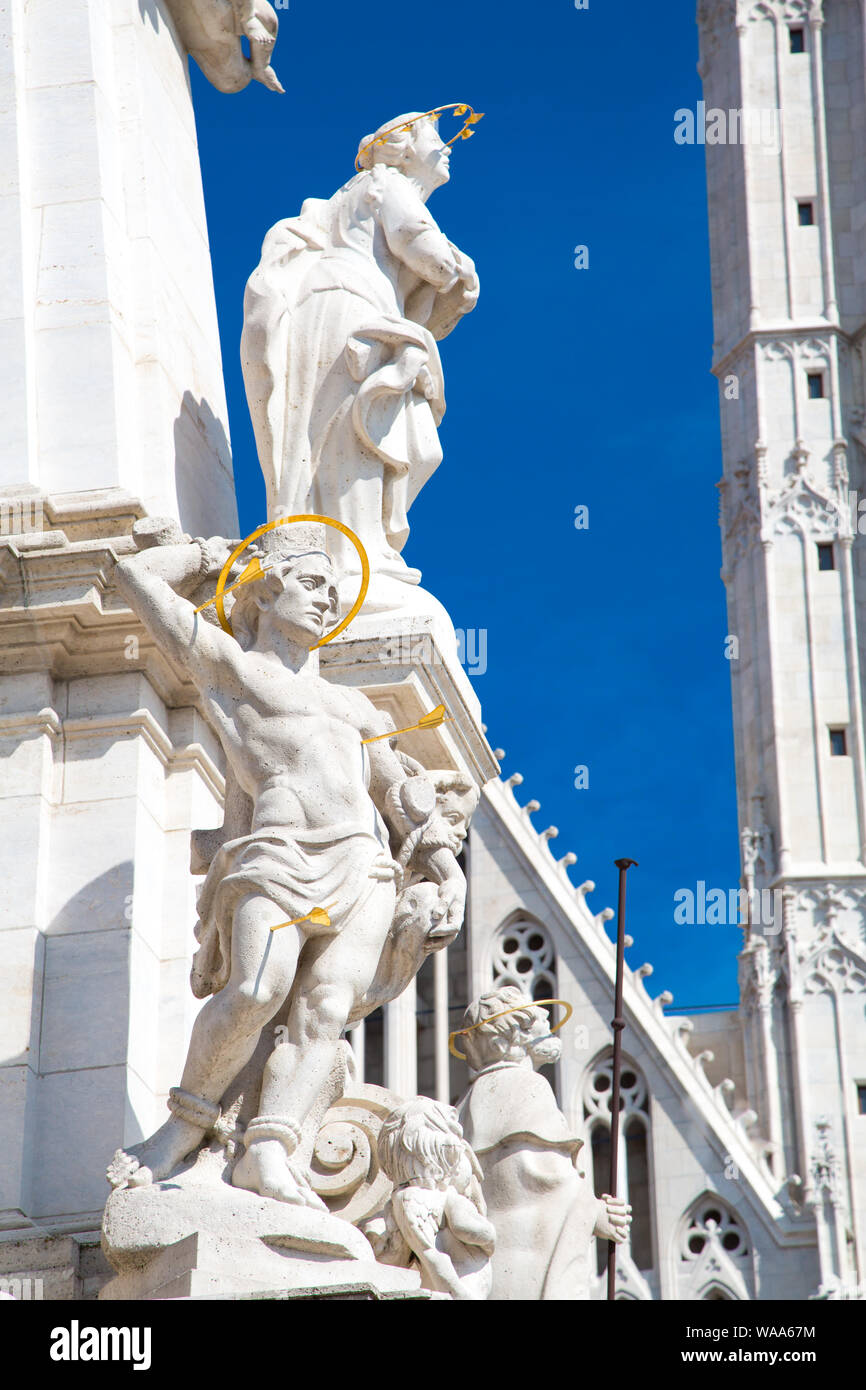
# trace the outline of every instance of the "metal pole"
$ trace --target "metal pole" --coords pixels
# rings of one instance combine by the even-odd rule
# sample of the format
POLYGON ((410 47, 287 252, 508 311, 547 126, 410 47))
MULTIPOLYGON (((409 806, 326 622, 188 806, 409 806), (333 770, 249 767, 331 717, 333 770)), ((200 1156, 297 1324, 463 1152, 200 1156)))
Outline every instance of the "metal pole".
MULTIPOLYGON (((629 859, 618 859, 615 864, 619 871, 617 925, 615 995, 615 1015, 612 1021, 613 1037, 613 1081, 611 1101, 610 1162, 609 1195, 617 1196, 621 1074, 622 1031, 626 1027, 623 1015, 623 987, 625 936, 625 908, 626 874, 629 867, 637 866, 637 862, 629 859)), ((612 1302, 615 1298, 615 1242, 609 1241, 607 1266, 607 1299, 612 1302)))

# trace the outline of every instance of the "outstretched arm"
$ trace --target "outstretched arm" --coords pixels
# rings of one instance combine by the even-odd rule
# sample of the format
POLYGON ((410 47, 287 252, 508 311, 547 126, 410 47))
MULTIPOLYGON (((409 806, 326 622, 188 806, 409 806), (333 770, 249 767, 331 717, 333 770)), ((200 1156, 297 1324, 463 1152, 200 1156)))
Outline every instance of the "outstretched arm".
POLYGON ((193 681, 201 688, 219 676, 235 678, 237 672, 240 649, 233 638, 195 613, 193 604, 184 594, 209 578, 216 584, 216 577, 230 551, 230 542, 216 540, 202 546, 199 542, 155 545, 120 561, 114 570, 117 587, 160 647, 188 671, 193 681))

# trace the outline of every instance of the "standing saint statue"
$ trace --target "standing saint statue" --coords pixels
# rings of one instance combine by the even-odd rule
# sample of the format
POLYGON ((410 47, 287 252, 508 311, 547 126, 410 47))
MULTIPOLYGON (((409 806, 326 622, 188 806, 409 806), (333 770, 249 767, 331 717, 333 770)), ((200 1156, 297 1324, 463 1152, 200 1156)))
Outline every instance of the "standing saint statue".
MULTIPOLYGON (((266 234, 260 263, 247 284, 241 352, 247 397, 266 486, 270 518, 311 512, 339 519, 361 537, 374 575, 418 584, 420 572, 408 568, 400 555, 409 533, 408 509, 443 457, 436 430, 446 409, 438 344, 476 304, 480 287, 473 262, 442 233, 426 206, 430 194, 449 179, 450 148, 441 140, 435 114, 408 113, 361 140, 357 161, 359 172, 329 199, 306 199, 299 216, 279 222, 266 234)), ((355 552, 344 543, 337 554, 346 574, 357 572, 355 552)))
POLYGON ((317 645, 338 616, 337 576, 317 528, 282 527, 271 532, 267 571, 238 590, 230 613, 234 636, 198 614, 188 594, 217 576, 235 545, 222 540, 154 544, 116 565, 116 584, 151 634, 194 683, 226 755, 229 777, 246 800, 245 818, 213 855, 200 896, 193 987, 198 997, 210 996, 196 1019, 181 1082, 169 1095, 170 1117, 152 1137, 114 1157, 108 1176, 114 1187, 149 1185, 171 1175, 221 1120, 221 1101, 255 1054, 263 1031, 281 1010, 287 1039, 266 1056, 256 1114, 245 1124, 244 1151, 232 1171, 232 1184, 284 1202, 322 1208, 298 1151, 306 1123, 328 1083, 345 1026, 401 991, 417 970, 426 951, 447 945, 461 926, 466 884, 455 857, 460 837, 438 812, 434 784, 400 760, 386 737, 393 724, 360 691, 331 684, 319 676, 317 645))
POLYGON ((460 1035, 472 1081, 457 1111, 464 1136, 475 1152, 483 1172, 482 1192, 496 1233, 491 1300, 564 1301, 590 1299, 592 1237, 620 1244, 628 1239, 632 1210, 626 1201, 605 1194, 598 1198, 577 1165, 582 1142, 559 1109, 552 1087, 536 1070, 560 1058, 560 1040, 552 1034, 546 1010, 516 986, 504 986, 479 998, 467 1009, 460 1035))

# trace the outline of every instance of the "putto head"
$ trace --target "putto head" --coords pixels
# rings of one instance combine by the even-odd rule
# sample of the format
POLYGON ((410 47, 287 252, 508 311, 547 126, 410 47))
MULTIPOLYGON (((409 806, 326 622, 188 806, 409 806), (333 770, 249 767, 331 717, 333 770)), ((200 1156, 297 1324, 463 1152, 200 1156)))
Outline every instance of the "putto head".
POLYGON ((377 1147, 379 1164, 395 1186, 415 1183, 428 1188, 441 1189, 453 1184, 463 1188, 471 1176, 471 1156, 454 1108, 425 1097, 419 1097, 394 1110, 386 1119, 379 1134, 377 1147))

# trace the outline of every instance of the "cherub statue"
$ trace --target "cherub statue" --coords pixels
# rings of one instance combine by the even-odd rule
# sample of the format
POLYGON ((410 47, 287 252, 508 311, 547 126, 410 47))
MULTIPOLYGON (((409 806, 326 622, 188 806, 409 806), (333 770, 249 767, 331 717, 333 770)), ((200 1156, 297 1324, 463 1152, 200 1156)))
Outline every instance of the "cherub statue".
POLYGON ((203 582, 213 585, 234 544, 221 540, 158 544, 118 563, 116 584, 152 635, 195 684, 224 749, 236 805, 246 807, 213 853, 199 899, 198 950, 192 973, 196 995, 211 996, 196 1018, 180 1087, 170 1091, 170 1117, 152 1137, 115 1157, 108 1174, 114 1185, 150 1183, 170 1175, 221 1119, 221 1100, 256 1052, 262 1031, 279 1015, 285 1018, 286 1039, 265 1060, 258 1112, 245 1127, 244 1150, 232 1173, 233 1184, 285 1202, 321 1207, 303 1165, 293 1160, 306 1121, 329 1082, 345 1025, 403 989, 428 950, 453 938, 462 921, 466 884, 452 851, 453 833, 437 813, 434 787, 424 775, 407 771, 386 739, 366 743, 394 726, 361 692, 320 678, 315 646, 338 616, 337 577, 318 528, 283 527, 269 533, 270 557, 264 576, 237 589, 231 616, 235 637, 198 615, 186 594, 203 582), (424 880, 406 892, 404 882, 418 872, 424 880))
POLYGON ((621 1243, 627 1239, 632 1210, 624 1200, 605 1195, 598 1199, 576 1164, 583 1141, 574 1136, 547 1080, 534 1070, 559 1059, 561 1044, 551 1033, 549 1015, 518 987, 506 986, 480 997, 467 1009, 459 1036, 472 1076, 470 1087, 457 1110, 465 1136, 477 1155, 483 1172, 483 1192, 497 1238, 493 1261, 492 1300, 573 1300, 590 1298, 589 1262, 592 1236, 621 1243))
POLYGON ((276 13, 268 0, 167 0, 182 41, 210 83, 225 93, 237 93, 254 80, 279 93, 284 91, 271 64, 271 56, 276 42, 279 23, 276 13), (244 54, 241 43, 243 37, 249 42, 250 57, 244 54))
POLYGON ((405 1104, 385 1119, 378 1140, 379 1164, 395 1186, 384 1215, 367 1223, 365 1229, 380 1262, 420 1268, 422 1287, 450 1295, 455 1300, 486 1300, 491 1288, 490 1258, 495 1246, 495 1230, 486 1215, 478 1161, 464 1138, 454 1109, 423 1096, 405 1104))
MULTIPOLYGON (((363 540, 373 573, 370 602, 387 578, 418 584, 420 572, 408 569, 400 554, 409 535, 408 509, 442 459, 437 430, 446 406, 438 344, 476 304, 480 287, 473 262, 444 235, 426 207, 431 193, 448 180, 450 149, 439 136, 436 116, 415 112, 398 117, 361 141, 357 173, 328 200, 307 198, 299 215, 277 223, 265 236, 260 262, 247 284, 241 352, 248 403, 267 489, 269 516, 315 512, 343 521, 363 540)), ((349 546, 335 550, 345 574, 354 574, 358 563, 349 546)))

